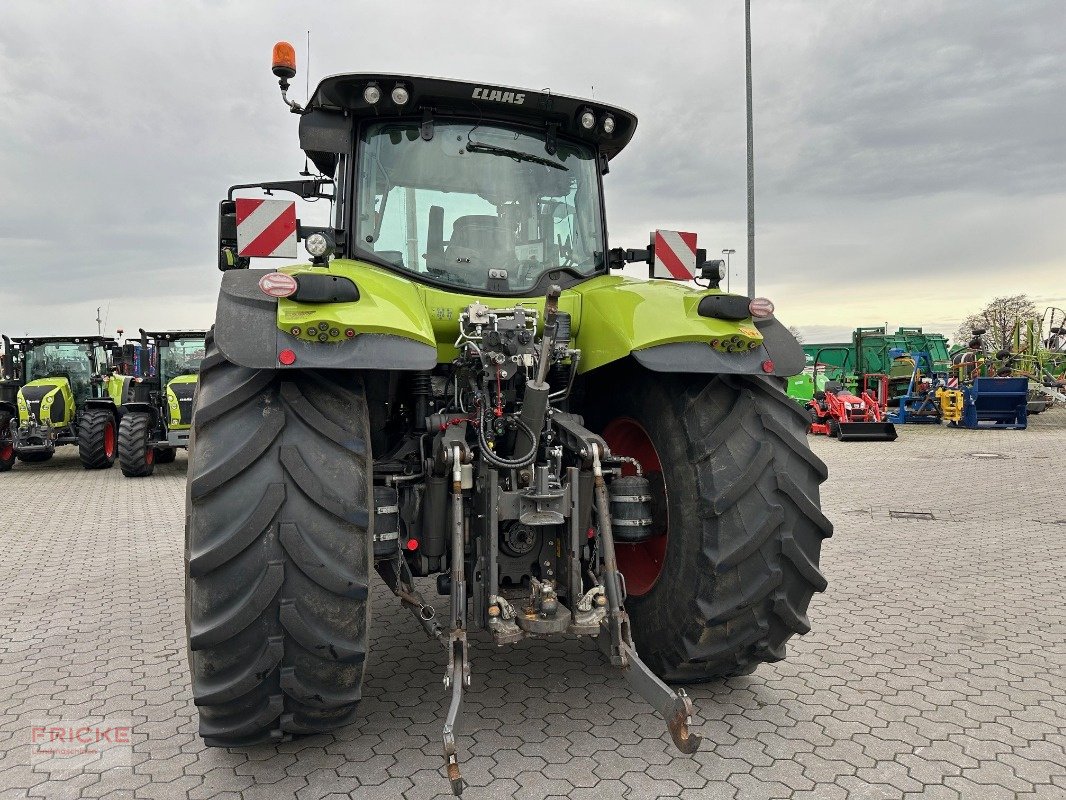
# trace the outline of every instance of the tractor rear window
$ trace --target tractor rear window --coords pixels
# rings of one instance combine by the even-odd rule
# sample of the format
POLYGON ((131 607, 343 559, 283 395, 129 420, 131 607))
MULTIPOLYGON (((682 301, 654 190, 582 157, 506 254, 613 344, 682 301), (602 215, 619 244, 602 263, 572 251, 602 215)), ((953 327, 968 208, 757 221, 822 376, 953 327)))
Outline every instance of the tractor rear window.
POLYGON ((386 123, 369 126, 363 138, 356 216, 356 239, 360 249, 380 261, 458 288, 484 289, 490 285, 516 293, 532 288, 546 271, 565 270, 581 277, 602 268, 604 256, 596 153, 588 147, 559 142, 555 154, 547 153, 544 136, 493 124, 437 123, 431 141, 422 140, 417 124, 386 123))

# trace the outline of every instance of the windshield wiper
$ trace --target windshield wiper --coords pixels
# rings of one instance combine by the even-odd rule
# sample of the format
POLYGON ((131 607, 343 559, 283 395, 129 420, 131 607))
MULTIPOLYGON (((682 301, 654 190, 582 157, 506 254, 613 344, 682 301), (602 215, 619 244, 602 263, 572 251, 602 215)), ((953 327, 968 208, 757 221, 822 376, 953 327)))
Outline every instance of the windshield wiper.
POLYGON ((470 141, 466 146, 467 150, 473 152, 485 152, 510 157, 520 161, 525 161, 539 164, 565 171, 569 171, 568 167, 555 161, 520 151, 502 147, 496 145, 470 141))

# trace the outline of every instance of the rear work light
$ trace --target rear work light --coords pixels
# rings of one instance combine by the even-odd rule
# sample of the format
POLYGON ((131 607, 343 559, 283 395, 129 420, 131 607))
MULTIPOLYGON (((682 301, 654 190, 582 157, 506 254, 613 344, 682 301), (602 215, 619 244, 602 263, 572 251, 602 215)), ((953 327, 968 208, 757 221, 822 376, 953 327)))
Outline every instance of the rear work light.
POLYGON ((771 317, 775 309, 774 305, 769 299, 758 297, 750 301, 748 307, 750 313, 752 317, 765 318, 771 317))
POLYGON ((296 292, 298 287, 295 278, 285 273, 271 272, 263 276, 258 283, 259 287, 263 293, 269 296, 277 298, 281 298, 290 296, 296 292))

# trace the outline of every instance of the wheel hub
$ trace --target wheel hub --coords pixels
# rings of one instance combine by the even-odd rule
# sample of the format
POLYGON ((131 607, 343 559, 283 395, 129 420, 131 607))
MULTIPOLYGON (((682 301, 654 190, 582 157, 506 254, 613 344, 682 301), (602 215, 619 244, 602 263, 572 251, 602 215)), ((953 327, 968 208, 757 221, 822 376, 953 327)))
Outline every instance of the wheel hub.
MULTIPOLYGON (((620 417, 611 421, 603 430, 603 437, 614 454, 634 457, 641 465, 645 475, 651 484, 653 495, 658 494, 661 502, 653 503, 654 534, 645 540, 637 543, 626 543, 615 540, 616 554, 619 569, 625 577, 627 592, 634 597, 647 594, 656 583, 662 571, 666 555, 669 525, 665 485, 660 458, 649 435, 643 426, 635 420, 627 417, 620 417)), ((635 466, 625 463, 623 475, 635 475, 635 466)))

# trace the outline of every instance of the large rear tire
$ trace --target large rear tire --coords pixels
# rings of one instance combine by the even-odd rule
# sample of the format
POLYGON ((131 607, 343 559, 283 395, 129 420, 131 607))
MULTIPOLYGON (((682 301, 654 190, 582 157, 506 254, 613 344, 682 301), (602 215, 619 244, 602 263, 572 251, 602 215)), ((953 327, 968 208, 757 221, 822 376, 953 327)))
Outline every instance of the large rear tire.
POLYGON ((90 408, 82 413, 78 429, 78 441, 80 458, 85 469, 99 469, 110 468, 116 460, 117 448, 116 423, 114 412, 103 408, 90 408))
POLYGON ((10 424, 12 420, 12 414, 8 412, 0 412, 0 472, 5 472, 10 470, 14 464, 16 456, 10 432, 10 424))
POLYGON ((143 412, 127 412, 123 416, 119 426, 118 447, 118 459, 122 473, 127 477, 148 477, 154 472, 156 450, 149 445, 152 431, 151 416, 143 412))
POLYGON ((226 362, 209 336, 194 408, 187 496, 186 559, 186 616, 193 697, 199 711, 199 732, 209 745, 234 746, 329 730, 353 721, 361 692, 369 624, 368 578, 372 543, 368 528, 372 478, 367 408, 360 377, 352 373, 256 371, 226 362))
POLYGON ((810 452, 805 434, 811 419, 772 379, 753 376, 697 376, 652 374, 631 368, 615 370, 603 393, 597 388, 588 405, 614 452, 643 459, 653 490, 657 537, 640 545, 617 544, 619 569, 626 575, 630 596, 626 603, 638 652, 661 678, 675 682, 697 682, 754 671, 758 664, 783 659, 787 640, 811 629, 806 613, 813 592, 825 590, 826 582, 818 568, 821 543, 833 530, 819 507, 819 484, 828 476, 823 462, 810 452))

